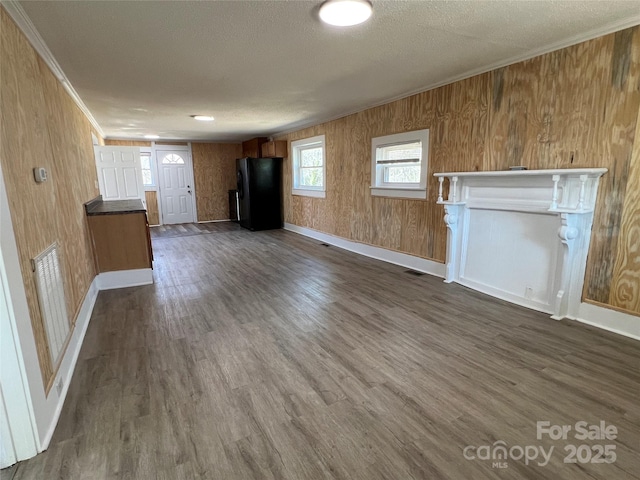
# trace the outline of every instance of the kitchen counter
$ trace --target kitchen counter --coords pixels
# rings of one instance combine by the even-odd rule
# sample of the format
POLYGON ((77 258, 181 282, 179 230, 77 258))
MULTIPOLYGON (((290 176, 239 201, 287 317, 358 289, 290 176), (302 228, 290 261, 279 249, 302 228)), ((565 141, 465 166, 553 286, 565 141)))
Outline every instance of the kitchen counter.
POLYGON ((121 214, 147 212, 143 204, 140 199, 130 200, 123 200, 103 201, 101 196, 99 196, 94 199, 84 204, 87 216, 121 214))
MULTIPOLYGON (((126 271, 135 278, 134 284, 143 284, 152 283, 152 267, 153 255, 146 210, 140 199, 103 201, 101 195, 84 204, 90 233, 92 241, 96 268, 100 275, 108 273, 126 271)), ((125 286, 131 286, 131 284, 122 285, 121 278, 116 275, 110 285, 125 286)))

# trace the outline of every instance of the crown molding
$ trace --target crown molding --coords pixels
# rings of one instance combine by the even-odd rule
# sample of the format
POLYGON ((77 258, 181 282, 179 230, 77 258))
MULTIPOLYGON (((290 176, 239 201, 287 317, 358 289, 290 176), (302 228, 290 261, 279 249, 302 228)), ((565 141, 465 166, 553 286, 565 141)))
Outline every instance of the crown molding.
POLYGON ((370 105, 333 116, 310 122, 302 122, 294 127, 272 133, 268 136, 277 137, 336 120, 399 100, 469 78, 524 61, 555 51, 629 28, 640 25, 640 14, 619 20, 548 45, 530 50, 520 54, 479 68, 473 69, 432 84, 385 99, 370 105))
POLYGON ((72 85, 43 39, 30 19, 18 1, 12 0, 2 0, 0 3, 26 37, 36 51, 44 61, 61 84, 98 133, 104 138, 105 134, 94 117, 72 85))

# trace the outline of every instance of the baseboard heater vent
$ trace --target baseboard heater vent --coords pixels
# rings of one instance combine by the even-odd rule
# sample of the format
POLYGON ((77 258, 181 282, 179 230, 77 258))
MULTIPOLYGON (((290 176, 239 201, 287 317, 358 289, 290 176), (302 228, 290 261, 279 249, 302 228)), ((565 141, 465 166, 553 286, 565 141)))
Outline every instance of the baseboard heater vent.
POLYGON ((406 270, 405 273, 415 276, 422 276, 426 274, 423 272, 418 271, 414 270, 406 270))
POLYGON ((45 328, 52 364, 56 365, 63 350, 70 331, 69 319, 66 307, 63 279, 59 260, 57 243, 54 243, 33 259, 32 264, 35 275, 39 302, 45 328))

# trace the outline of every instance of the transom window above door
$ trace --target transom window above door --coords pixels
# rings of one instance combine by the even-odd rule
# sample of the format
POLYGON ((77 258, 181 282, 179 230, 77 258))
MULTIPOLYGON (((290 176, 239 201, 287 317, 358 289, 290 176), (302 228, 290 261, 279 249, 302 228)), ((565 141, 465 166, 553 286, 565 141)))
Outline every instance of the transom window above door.
POLYGON ((162 158, 162 163, 165 164, 185 164, 185 162, 183 158, 179 155, 171 153, 166 155, 162 158))

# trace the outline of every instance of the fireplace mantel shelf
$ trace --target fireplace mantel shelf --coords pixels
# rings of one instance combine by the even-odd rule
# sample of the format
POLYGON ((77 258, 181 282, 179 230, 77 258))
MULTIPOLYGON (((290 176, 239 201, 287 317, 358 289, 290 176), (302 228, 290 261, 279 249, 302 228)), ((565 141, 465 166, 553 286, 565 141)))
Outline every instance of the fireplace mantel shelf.
POLYGON ((599 178, 607 172, 607 168, 581 168, 579 169, 559 169, 457 172, 435 173, 439 181, 439 187, 437 203, 444 205, 466 205, 470 208, 484 208, 563 213, 588 213, 594 210, 599 178), (443 199, 443 188, 445 177, 449 183, 449 194, 447 199, 443 199), (502 193, 495 196, 496 188, 502 193))
POLYGON ((600 176, 608 171, 606 168, 579 168, 577 169, 552 169, 530 170, 513 170, 491 171, 454 172, 436 173, 433 176, 440 177, 451 177, 455 176, 462 177, 501 177, 540 176, 567 175, 596 175, 600 176))

